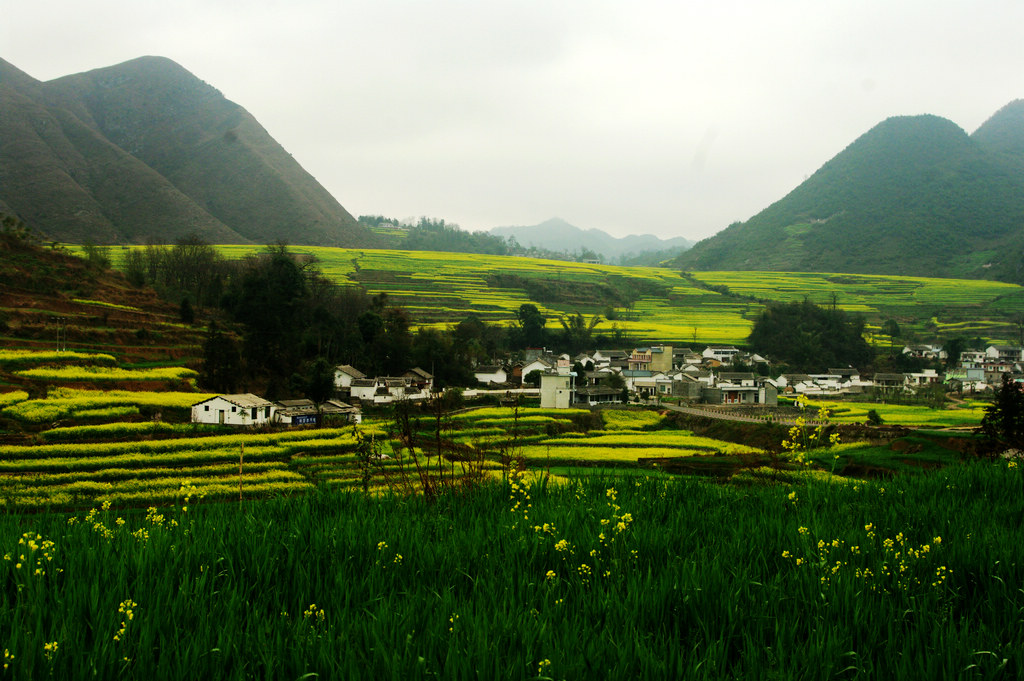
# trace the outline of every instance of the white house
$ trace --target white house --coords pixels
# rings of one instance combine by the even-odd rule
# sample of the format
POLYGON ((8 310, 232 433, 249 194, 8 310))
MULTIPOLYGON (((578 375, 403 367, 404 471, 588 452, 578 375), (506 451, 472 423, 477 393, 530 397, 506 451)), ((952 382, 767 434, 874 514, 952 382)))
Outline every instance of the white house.
POLYGON ((985 352, 988 359, 1010 362, 1017 362, 1023 360, 1024 356, 1020 347, 1004 345, 993 345, 987 347, 985 352))
POLYGON ((733 346, 717 345, 709 345, 702 353, 703 359, 712 359, 724 364, 731 364, 737 353, 739 353, 739 349, 733 346))
POLYGON ((274 410, 274 403, 250 393, 238 394, 218 395, 193 405, 191 409, 191 422, 244 426, 262 425, 271 422, 274 410))
POLYGON ((571 406, 573 393, 572 382, 572 376, 555 373, 546 373, 541 376, 540 395, 540 407, 548 409, 565 409, 571 406))
POLYGON ((508 375, 504 368, 498 365, 480 365, 474 371, 474 375, 477 381, 484 384, 505 384, 508 380, 508 375))
POLYGON ((335 367, 334 380, 335 390, 346 390, 350 389, 354 380, 366 379, 366 376, 362 372, 349 365, 340 365, 335 367))
POLYGON ((359 379, 353 380, 350 390, 351 398, 378 404, 384 404, 400 400, 423 400, 429 398, 429 392, 425 387, 421 388, 410 376, 401 377, 379 377, 372 379, 359 379))
POLYGON ((554 365, 550 362, 548 362, 543 359, 538 358, 531 361, 522 367, 522 378, 525 381, 533 371, 539 371, 542 373, 553 369, 554 365))

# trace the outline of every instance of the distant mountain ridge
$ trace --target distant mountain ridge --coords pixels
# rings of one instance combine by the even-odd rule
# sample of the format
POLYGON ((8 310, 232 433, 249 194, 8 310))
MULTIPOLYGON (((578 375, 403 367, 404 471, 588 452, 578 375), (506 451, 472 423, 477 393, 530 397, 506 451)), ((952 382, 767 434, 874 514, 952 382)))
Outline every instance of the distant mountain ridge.
POLYGON ((170 241, 193 232, 214 243, 269 243, 281 240, 296 244, 335 246, 375 246, 380 239, 359 223, 261 127, 248 112, 171 60, 159 57, 146 57, 42 83, 0 59, 0 211, 16 215, 54 240, 103 243, 170 241))
POLYGON ((614 237, 601 230, 595 229, 584 230, 556 217, 537 225, 525 226, 496 227, 490 230, 492 234, 504 237, 512 236, 523 246, 532 246, 548 250, 572 252, 587 248, 610 259, 652 251, 689 248, 693 242, 681 237, 665 239, 649 234, 614 237))
POLYGON ((781 270, 995 278, 1018 283, 1024 281, 1024 100, 1005 105, 971 136, 951 121, 932 115, 896 117, 885 120, 853 142, 790 193, 745 222, 733 224, 679 256, 674 264, 690 270, 781 270))

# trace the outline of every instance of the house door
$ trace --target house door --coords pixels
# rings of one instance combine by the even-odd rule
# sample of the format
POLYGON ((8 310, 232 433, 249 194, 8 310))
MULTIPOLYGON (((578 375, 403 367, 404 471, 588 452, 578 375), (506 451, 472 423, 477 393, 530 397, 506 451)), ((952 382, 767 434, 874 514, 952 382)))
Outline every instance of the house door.
POLYGON ((218 411, 219 417, 219 423, 223 425, 225 420, 225 412, 224 410, 220 410, 218 411))

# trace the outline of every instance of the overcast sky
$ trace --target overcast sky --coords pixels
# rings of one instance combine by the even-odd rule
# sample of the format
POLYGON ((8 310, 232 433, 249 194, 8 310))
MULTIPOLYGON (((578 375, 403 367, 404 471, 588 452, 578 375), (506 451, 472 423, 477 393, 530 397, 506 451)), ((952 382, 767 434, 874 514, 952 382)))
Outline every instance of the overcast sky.
POLYGON ((1019 0, 935 0, 626 2, 309 0, 0 0, 0 56, 37 79, 46 80, 153 54, 171 58, 245 108, 353 214, 443 218, 471 230, 507 225, 530 225, 558 215, 580 228, 598 228, 619 236, 634 232, 702 239, 778 200, 863 133, 889 116, 928 113, 946 117, 971 133, 1002 106, 1024 96, 1024 3, 1019 0))

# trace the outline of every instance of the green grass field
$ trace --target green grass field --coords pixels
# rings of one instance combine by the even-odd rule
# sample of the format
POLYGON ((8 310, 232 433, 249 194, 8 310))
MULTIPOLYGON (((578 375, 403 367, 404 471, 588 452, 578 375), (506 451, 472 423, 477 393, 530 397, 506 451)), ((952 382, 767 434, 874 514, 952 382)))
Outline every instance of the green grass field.
POLYGON ((1020 468, 979 463, 916 476, 841 486, 814 481, 724 486, 687 478, 595 476, 566 485, 497 483, 437 497, 367 497, 337 490, 254 502, 213 503, 183 486, 171 505, 150 509, 0 516, 0 628, 4 633, 5 675, 11 678, 138 678, 653 679, 1018 678, 1023 665, 1024 527, 1018 520, 1024 481, 1020 468))

